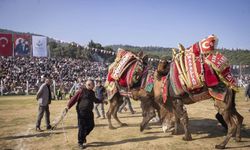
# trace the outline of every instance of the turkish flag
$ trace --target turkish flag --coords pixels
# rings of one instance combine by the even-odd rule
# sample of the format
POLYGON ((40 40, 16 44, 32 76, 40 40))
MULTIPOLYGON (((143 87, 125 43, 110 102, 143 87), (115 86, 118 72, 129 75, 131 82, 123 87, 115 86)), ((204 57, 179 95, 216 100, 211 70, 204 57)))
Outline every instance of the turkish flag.
POLYGON ((0 33, 0 56, 11 56, 13 55, 12 40, 12 34, 8 34, 0 33))
POLYGON ((15 56, 30 56, 31 54, 31 36, 28 34, 14 34, 14 52, 15 56))

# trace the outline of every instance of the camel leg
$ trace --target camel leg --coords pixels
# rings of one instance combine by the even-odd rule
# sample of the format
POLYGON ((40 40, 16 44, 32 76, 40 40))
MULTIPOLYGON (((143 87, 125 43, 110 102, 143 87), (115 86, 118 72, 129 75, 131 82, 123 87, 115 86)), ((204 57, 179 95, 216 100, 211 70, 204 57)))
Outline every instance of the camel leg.
POLYGON ((178 135, 180 131, 179 132, 180 126, 180 117, 179 119, 176 113, 177 112, 174 112, 175 116, 175 124, 174 131, 171 133, 174 135, 178 135))
POLYGON ((219 123, 223 126, 226 131, 228 130, 228 128, 226 122, 224 120, 222 115, 218 112, 215 116, 219 123))
POLYGON ((226 136, 223 142, 218 145, 215 146, 216 149, 224 149, 226 145, 230 139, 236 131, 236 125, 234 120, 233 117, 232 113, 228 112, 230 111, 226 111, 222 114, 223 116, 223 118, 227 124, 228 128, 228 131, 226 136))
POLYGON ((184 106, 183 102, 181 100, 177 99, 178 100, 175 100, 173 104, 175 109, 174 111, 176 112, 176 116, 179 120, 180 119, 181 124, 182 124, 184 129, 185 135, 183 138, 183 140, 188 141, 192 140, 192 137, 189 130, 189 122, 188 124, 189 120, 188 115, 185 107, 184 106))
POLYGON ((227 89, 227 93, 225 98, 224 101, 220 101, 216 100, 215 102, 215 106, 217 107, 219 112, 222 114, 223 118, 226 123, 228 127, 228 129, 226 137, 225 137, 223 142, 218 145, 215 145, 215 148, 220 149, 224 149, 226 145, 232 136, 236 133, 237 127, 238 125, 239 127, 239 121, 235 114, 236 114, 235 101, 234 103, 235 97, 235 96, 232 90, 231 89, 227 89))
POLYGON ((109 128, 110 129, 117 129, 112 125, 111 118, 111 113, 112 115, 117 104, 116 99, 115 101, 115 97, 113 97, 110 101, 110 105, 108 110, 106 114, 108 120, 109 128))
POLYGON ((156 102, 153 102, 152 104, 153 108, 155 108, 156 109, 159 120, 159 123, 161 123, 160 118, 161 118, 160 107, 156 102))
POLYGON ((122 123, 119 119, 117 115, 117 113, 119 109, 119 107, 123 104, 123 100, 121 95, 120 97, 117 97, 117 104, 114 108, 114 110, 112 114, 114 119, 117 121, 121 128, 123 126, 129 126, 125 123, 122 123))
POLYGON ((240 115, 237 111, 236 109, 235 113, 236 123, 236 140, 235 138, 236 142, 240 142, 241 140, 241 127, 244 119, 243 116, 240 115))
POLYGON ((149 121, 156 116, 155 111, 156 107, 154 105, 153 106, 154 102, 152 103, 152 101, 148 99, 146 100, 141 100, 142 118, 143 117, 142 121, 140 125, 140 129, 141 133, 146 127, 146 129, 150 129, 150 127, 148 125, 149 121))

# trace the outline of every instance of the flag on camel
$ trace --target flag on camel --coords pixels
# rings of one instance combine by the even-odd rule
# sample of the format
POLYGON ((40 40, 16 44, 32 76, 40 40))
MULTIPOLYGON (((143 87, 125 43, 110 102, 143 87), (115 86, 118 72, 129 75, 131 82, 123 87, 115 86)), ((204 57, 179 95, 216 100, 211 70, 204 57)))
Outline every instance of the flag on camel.
POLYGON ((31 52, 31 36, 28 34, 14 34, 14 52, 15 56, 30 56, 31 52))
POLYGON ((12 34, 8 34, 0 33, 0 56, 12 56, 13 54, 12 39, 12 34))
POLYGON ((32 42, 33 52, 33 56, 40 57, 47 57, 47 38, 42 36, 32 36, 32 42))

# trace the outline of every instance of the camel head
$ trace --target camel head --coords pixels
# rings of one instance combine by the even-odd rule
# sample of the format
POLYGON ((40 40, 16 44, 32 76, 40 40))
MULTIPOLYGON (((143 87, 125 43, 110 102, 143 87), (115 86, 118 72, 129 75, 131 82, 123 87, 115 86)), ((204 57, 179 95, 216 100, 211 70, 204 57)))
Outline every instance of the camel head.
POLYGON ((143 51, 139 51, 137 54, 137 58, 138 56, 140 60, 141 59, 143 64, 146 66, 148 62, 148 55, 144 54, 143 51))
POLYGON ((132 99, 137 100, 141 100, 148 99, 148 96, 149 98, 151 93, 149 93, 145 90, 141 88, 137 89, 131 89, 131 95, 132 99))
POLYGON ((131 90, 132 95, 133 99, 138 100, 140 100, 141 104, 142 114, 143 118, 141 123, 140 126, 140 131, 142 132, 145 128, 150 120, 157 115, 155 113, 155 108, 152 106, 155 105, 154 98, 153 99, 153 94, 152 92, 150 93, 145 90, 141 88, 139 89, 137 89, 131 90))

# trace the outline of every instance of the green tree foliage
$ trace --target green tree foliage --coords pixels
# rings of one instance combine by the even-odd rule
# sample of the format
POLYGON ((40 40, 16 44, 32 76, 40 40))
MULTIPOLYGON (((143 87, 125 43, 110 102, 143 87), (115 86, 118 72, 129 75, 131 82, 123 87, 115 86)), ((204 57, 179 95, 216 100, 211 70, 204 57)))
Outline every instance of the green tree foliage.
MULTIPOLYGON (((158 57, 165 56, 172 57, 172 48, 156 47, 151 46, 147 47, 143 47, 127 45, 109 45, 115 50, 119 49, 117 48, 122 48, 128 50, 130 50, 136 52, 142 50, 151 57, 160 58, 158 57)), ((224 55, 229 59, 230 63, 231 64, 238 65, 242 64, 243 65, 250 65, 250 50, 242 49, 235 49, 237 50, 232 49, 228 49, 222 48, 224 49, 220 49, 216 50, 224 55)))
POLYGON ((171 58, 172 54, 172 48, 168 48, 152 46, 143 47, 127 45, 112 45, 108 46, 115 50, 119 49, 117 48, 122 48, 126 50, 131 50, 129 51, 137 52, 142 51, 150 57, 157 58, 159 58, 164 55, 166 56, 170 56, 171 58))
POLYGON ((223 50, 218 50, 219 52, 223 54, 229 59, 230 63, 230 64, 241 65, 239 64, 244 65, 250 65, 250 51, 248 50, 243 50, 237 49, 237 50, 221 49, 223 50))
MULTIPOLYGON (((148 57, 159 58, 165 56, 171 57, 172 55, 172 48, 159 47, 155 46, 143 46, 145 47, 126 45, 115 45, 103 46, 99 43, 97 43, 92 40, 88 43, 88 47, 92 49, 92 50, 90 50, 83 47, 75 43, 71 43, 63 42, 50 38, 48 38, 48 47, 50 50, 50 56, 53 57, 68 57, 86 60, 95 61, 99 61, 110 62, 114 61, 115 56, 110 54, 110 52, 114 52, 115 49, 115 51, 119 48, 121 48, 135 52, 143 51, 146 54, 150 56, 148 57), (107 53, 93 50, 94 49, 105 50, 109 52, 107 53)), ((223 49, 216 50, 223 54, 230 60, 230 64, 239 65, 250 65, 250 50, 242 49, 223 49)), ((20 34, 25 34, 22 32, 17 32, 9 30, 4 29, 0 29, 0 33, 9 33, 13 34, 17 33, 20 34)), ((24 33, 27 34, 34 35, 38 35, 40 34, 28 33, 24 33)))

